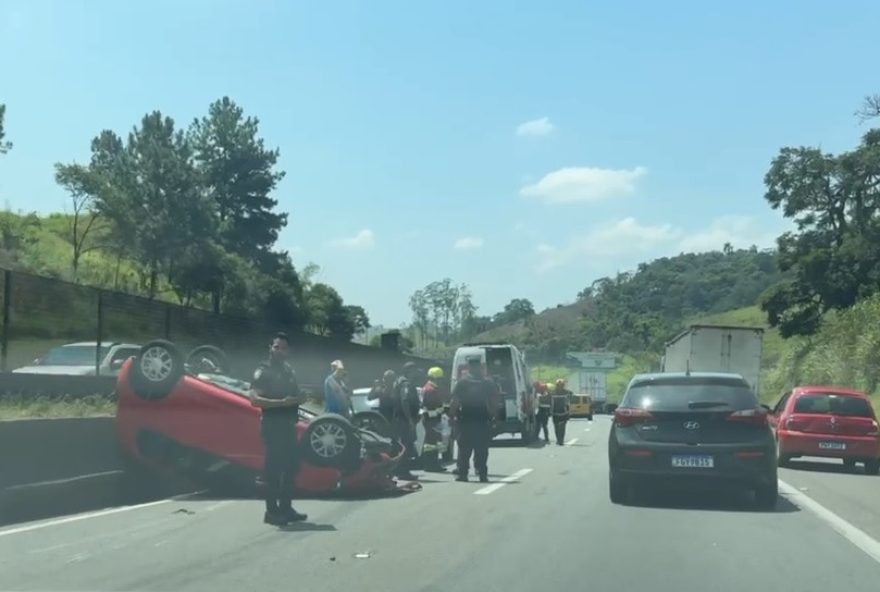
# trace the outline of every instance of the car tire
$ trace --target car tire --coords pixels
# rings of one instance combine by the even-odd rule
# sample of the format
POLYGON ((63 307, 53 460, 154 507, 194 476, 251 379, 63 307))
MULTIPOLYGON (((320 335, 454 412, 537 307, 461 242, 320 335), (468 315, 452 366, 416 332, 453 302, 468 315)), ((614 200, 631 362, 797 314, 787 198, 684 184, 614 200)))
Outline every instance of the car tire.
POLYGON ((593 420, 593 415, 591 412, 587 417, 588 420, 592 422, 593 420))
POLYGON ((609 495, 610 501, 614 504, 624 505, 629 501, 630 493, 629 483, 620 475, 613 470, 609 471, 609 495))
POLYGON ((778 501, 778 481, 775 477, 769 482, 758 484, 755 488, 755 503, 758 508, 771 511, 775 509, 778 501))
POLYGON ((343 416, 336 414, 324 414, 313 419, 309 424, 304 434, 301 444, 305 458, 309 463, 319 467, 329 467, 346 470, 355 466, 360 462, 361 442, 353 425, 343 416))
POLYGON ((393 436, 390 423, 385 416, 378 412, 374 411, 361 411, 352 416, 351 424, 355 427, 359 429, 370 431, 384 438, 389 438, 393 436))
POLYGON ((865 469, 865 474, 875 476, 880 475, 880 459, 872 459, 874 460, 869 460, 864 463, 865 469))
POLYGON ((184 358, 179 349, 171 342, 164 340, 154 340, 144 345, 134 359, 129 376, 129 381, 132 389, 139 398, 150 400, 160 400, 169 394, 185 372, 184 358))
POLYGON ((200 372, 198 365, 205 359, 217 368, 211 373, 226 374, 231 370, 227 354, 221 349, 217 347, 209 345, 203 345, 195 348, 187 355, 186 364, 193 372, 200 372))

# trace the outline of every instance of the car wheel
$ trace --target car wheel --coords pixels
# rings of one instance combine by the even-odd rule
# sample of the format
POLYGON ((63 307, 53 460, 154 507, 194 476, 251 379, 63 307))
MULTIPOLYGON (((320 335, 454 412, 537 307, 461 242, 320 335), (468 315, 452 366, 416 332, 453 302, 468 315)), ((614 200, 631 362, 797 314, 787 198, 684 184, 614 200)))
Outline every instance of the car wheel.
POLYGON ((185 370, 183 357, 180 351, 173 343, 163 340, 155 340, 144 345, 134 360, 129 377, 132 389, 136 395, 144 399, 157 400, 167 396, 183 375, 185 370))
POLYGON ((209 345, 202 345, 192 350, 187 357, 186 364, 191 371, 196 373, 203 372, 208 373, 227 374, 230 369, 228 357, 224 351, 217 347, 209 345))
POLYGON ((626 504, 629 498, 629 485, 626 479, 612 470, 609 473, 609 497, 611 502, 615 504, 626 504))
POLYGON ((346 418, 336 414, 326 414, 317 417, 310 422, 303 437, 304 454, 309 463, 321 467, 329 467, 345 469, 355 466, 360 459, 361 442, 352 425, 346 418))
POLYGON ((873 459, 865 462, 865 473, 868 475, 880 475, 880 459, 873 459))
POLYGON ((588 420, 592 422, 593 420, 593 415, 591 412, 587 417, 588 420))
POLYGON ((765 510, 774 510, 776 507, 778 499, 778 480, 774 478, 769 482, 759 484, 755 489, 755 498, 756 506, 765 510))
POLYGON ((374 411, 364 411, 353 414, 351 422, 357 429, 367 430, 385 438, 389 438, 393 436, 390 423, 381 413, 374 411))

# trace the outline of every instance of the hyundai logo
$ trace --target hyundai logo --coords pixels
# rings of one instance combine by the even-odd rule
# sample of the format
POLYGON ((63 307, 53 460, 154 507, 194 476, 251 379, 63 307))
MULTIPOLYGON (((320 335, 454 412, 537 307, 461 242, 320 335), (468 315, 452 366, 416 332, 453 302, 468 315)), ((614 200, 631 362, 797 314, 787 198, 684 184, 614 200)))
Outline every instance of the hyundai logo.
POLYGON ((691 430, 695 430, 700 428, 700 426, 699 422, 695 421, 688 421, 683 424, 683 425, 685 429, 691 430))

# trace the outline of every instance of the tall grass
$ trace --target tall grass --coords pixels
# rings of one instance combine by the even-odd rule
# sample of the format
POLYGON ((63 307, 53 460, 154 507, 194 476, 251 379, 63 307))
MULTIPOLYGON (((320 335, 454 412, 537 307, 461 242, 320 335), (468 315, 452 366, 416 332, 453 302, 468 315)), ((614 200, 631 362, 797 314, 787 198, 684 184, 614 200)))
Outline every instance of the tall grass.
POLYGON ((5 420, 31 418, 62 418, 108 416, 114 415, 116 410, 116 404, 113 398, 103 395, 93 395, 85 397, 57 397, 16 395, 0 397, 0 420, 5 420))

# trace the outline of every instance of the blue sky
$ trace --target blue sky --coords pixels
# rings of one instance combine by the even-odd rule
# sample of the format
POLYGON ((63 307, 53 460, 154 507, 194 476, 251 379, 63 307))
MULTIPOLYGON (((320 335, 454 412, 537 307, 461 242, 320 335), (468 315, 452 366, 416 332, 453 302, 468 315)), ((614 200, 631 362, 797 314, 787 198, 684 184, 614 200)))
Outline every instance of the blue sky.
POLYGON ((493 313, 514 297, 528 297, 540 308, 569 301, 594 279, 660 256, 719 248, 724 244, 769 246, 785 224, 764 202, 762 180, 772 157, 784 145, 820 145, 831 152, 852 147, 865 130, 852 115, 864 95, 880 91, 876 60, 880 52, 880 3, 796 1, 719 3, 701 2, 312 2, 204 0, 135 2, 0 0, 0 101, 7 104, 6 129, 15 149, 0 159, 0 198, 14 210, 61 211, 67 198, 52 180, 52 164, 87 159, 90 139, 105 127, 125 134, 148 110, 159 109, 183 125, 205 113, 210 102, 227 94, 261 120, 263 137, 281 150, 281 166, 288 174, 275 195, 291 220, 280 241, 299 267, 312 260, 322 267, 321 279, 335 285, 347 301, 364 305, 375 322, 391 326, 409 320, 408 297, 417 287, 447 276, 471 286, 481 313, 493 313))

